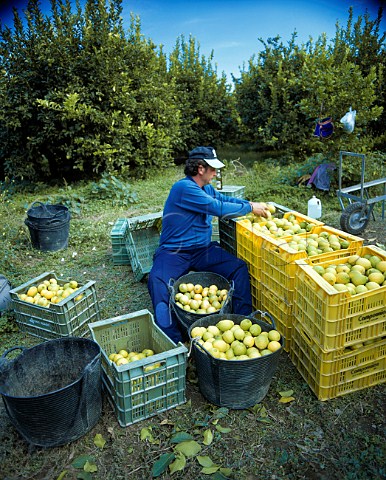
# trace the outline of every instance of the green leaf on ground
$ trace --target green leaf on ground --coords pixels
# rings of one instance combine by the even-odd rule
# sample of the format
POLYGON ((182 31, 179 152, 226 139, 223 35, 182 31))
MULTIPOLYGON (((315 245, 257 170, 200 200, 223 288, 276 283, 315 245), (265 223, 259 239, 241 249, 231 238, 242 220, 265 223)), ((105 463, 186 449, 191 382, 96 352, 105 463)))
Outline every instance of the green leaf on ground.
POLYGON ((194 437, 190 434, 186 432, 182 431, 181 431, 171 437, 170 442, 173 443, 180 443, 184 441, 193 440, 194 437))
POLYGON ((284 397, 280 398, 279 403, 289 403, 296 399, 295 398, 291 396, 287 397, 284 397))
POLYGON ((203 444, 206 445, 210 445, 212 443, 213 439, 213 434, 211 430, 209 429, 207 429, 204 433, 204 437, 203 444))
POLYGON ((152 429, 151 427, 147 428, 145 427, 141 429, 140 435, 141 441, 145 441, 147 440, 151 443, 155 443, 154 437, 153 437, 152 433, 152 429))
POLYGON ((74 459, 74 460, 71 465, 75 468, 83 468, 87 461, 88 462, 94 462, 94 458, 92 456, 86 455, 82 455, 74 459))
POLYGON ((61 472, 57 479, 58 480, 63 480, 63 479, 67 473, 68 471, 69 470, 65 470, 61 472))
POLYGON ((220 425, 216 425, 215 429, 221 433, 229 433, 233 430, 229 427, 223 427, 220 425))
POLYGON ((98 447, 102 449, 103 449, 104 445, 105 445, 106 441, 101 434, 96 434, 94 438, 94 444, 98 447))
POLYGON ((191 457, 197 455, 197 454, 201 449, 201 447, 198 442, 197 442, 193 440, 192 441, 188 441, 182 442, 177 445, 176 444, 175 450, 182 453, 187 457, 191 457))
POLYGON ((92 473, 97 471, 98 469, 95 463, 87 461, 84 466, 83 468, 85 472, 87 472, 92 473))
POLYGON ((204 467, 201 471, 202 473, 207 474, 207 475, 212 474, 218 471, 220 467, 216 465, 215 465, 211 467, 204 467))
POLYGON ((210 467, 214 465, 214 464, 212 460, 209 456, 197 456, 197 460, 201 466, 206 467, 210 467))
POLYGON ((285 391, 279 392, 279 395, 282 397, 289 397, 293 395, 294 391, 292 390, 287 390, 289 391, 285 391))
POLYGON ((214 411, 213 418, 222 418, 228 415, 229 411, 229 409, 225 407, 220 407, 222 408, 219 408, 214 411))
POLYGON ((167 454, 160 455, 162 456, 154 463, 152 470, 152 477, 154 478, 159 476, 163 474, 171 463, 175 458, 175 457, 174 453, 167 453, 167 454))
POLYGON ((186 465, 186 459, 183 453, 179 453, 176 458, 174 462, 169 465, 170 473, 172 474, 177 471, 180 471, 184 469, 186 465))

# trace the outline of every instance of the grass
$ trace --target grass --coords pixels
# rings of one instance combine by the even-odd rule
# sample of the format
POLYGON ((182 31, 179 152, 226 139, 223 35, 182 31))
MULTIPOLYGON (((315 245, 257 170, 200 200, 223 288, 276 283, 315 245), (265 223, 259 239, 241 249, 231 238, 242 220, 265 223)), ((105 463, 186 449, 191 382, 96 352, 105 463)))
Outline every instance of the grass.
MULTIPOLYGON (((71 444, 51 449, 31 448, 19 435, 10 422, 4 407, 0 406, 0 459, 2 479, 52 479, 149 480, 164 454, 177 455, 173 435, 184 432, 191 435, 201 448, 199 454, 187 458, 185 466, 178 472, 159 474, 162 479, 211 479, 255 480, 263 478, 277 479, 362 480, 386 478, 385 460, 385 388, 382 384, 323 402, 318 401, 291 361, 289 354, 284 351, 267 395, 259 405, 246 410, 229 410, 211 405, 200 394, 192 360, 188 362, 187 403, 125 428, 120 427, 114 412, 105 397, 101 419, 91 432, 71 444), (216 473, 204 473, 198 457, 209 457, 218 468, 216 473), (280 403, 281 393, 293 390, 291 403, 280 403), (85 455, 93 472, 78 459, 85 455), (105 441, 103 448, 96 434, 105 441)), ((62 186, 62 193, 75 203, 80 212, 71 217, 68 249, 55 252, 42 252, 32 248, 28 230, 24 223, 27 208, 35 200, 45 201, 58 195, 58 189, 44 185, 12 194, 3 193, 0 198, 1 232, 0 271, 5 274, 13 286, 17 286, 46 271, 54 271, 59 278, 74 278, 81 282, 95 280, 102 318, 108 318, 146 308, 152 310, 145 279, 138 283, 127 266, 113 266, 111 251, 110 231, 116 219, 144 214, 161 210, 171 185, 183 175, 181 166, 152 174, 144 181, 132 180, 129 187, 138 194, 138 202, 128 205, 120 204, 116 196, 102 200, 90 195, 89 185, 62 186)), ((259 162, 251 160, 251 167, 242 176, 228 168, 224 184, 245 185, 248 199, 274 201, 306 214, 311 189, 275 183, 282 171, 275 161, 259 162)), ((16 345, 32 346, 40 340, 19 331, 13 313, 8 312, 0 318, 1 352, 16 345)), ((340 210, 335 194, 331 193, 322 195, 323 213, 322 221, 338 228, 340 210)), ((367 239, 381 242, 384 223, 371 222, 367 239)), ((219 152, 220 158, 230 160, 240 157, 240 152, 219 152)))

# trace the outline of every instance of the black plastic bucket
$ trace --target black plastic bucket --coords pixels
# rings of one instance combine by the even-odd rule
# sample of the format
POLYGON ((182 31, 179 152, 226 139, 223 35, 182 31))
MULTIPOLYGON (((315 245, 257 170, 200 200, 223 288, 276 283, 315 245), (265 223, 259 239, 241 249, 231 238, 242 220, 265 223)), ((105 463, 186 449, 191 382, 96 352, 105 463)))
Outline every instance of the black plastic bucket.
POLYGON ((31 348, 14 347, 6 351, 0 359, 0 391, 9 417, 13 425, 26 441, 34 445, 44 447, 53 447, 72 442, 87 433, 99 420, 102 408, 100 347, 97 343, 89 339, 74 337, 68 337, 44 342, 31 348), (22 353, 14 360, 7 360, 6 356, 14 349, 21 349, 22 353))
POLYGON ((40 202, 34 202, 31 207, 27 212, 27 217, 25 223, 29 229, 31 241, 34 248, 44 251, 55 251, 67 248, 68 243, 70 220, 71 216, 67 207, 62 205, 54 205, 44 204, 40 202))
POLYGON ((201 318, 220 313, 232 312, 232 297, 234 288, 232 283, 222 276, 218 274, 210 272, 192 272, 182 276, 176 280, 170 279, 168 287, 169 287, 170 297, 170 305, 176 316, 180 326, 187 335, 189 330, 189 329, 192 324, 201 318), (214 312, 210 314, 199 314, 186 311, 176 305, 175 296, 179 291, 179 286, 184 283, 200 284, 204 286, 208 286, 215 284, 220 289, 227 289, 228 293, 227 297, 220 311, 214 312))
POLYGON ((2 313, 1 312, 7 310, 10 306, 11 302, 11 298, 10 293, 11 287, 10 283, 4 275, 0 274, 0 315, 2 313))
POLYGON ((198 326, 216 325, 220 320, 229 319, 239 324, 245 318, 249 318, 252 322, 260 325, 262 331, 269 331, 276 328, 273 318, 266 312, 257 311, 248 316, 244 316, 236 314, 215 314, 196 321, 189 329, 189 335, 192 342, 192 351, 196 366, 200 391, 207 400, 215 405, 236 409, 250 408, 260 402, 267 394, 274 374, 277 368, 280 354, 283 349, 283 339, 280 340, 281 348, 269 355, 245 360, 227 360, 215 358, 211 355, 196 341, 192 339, 191 334, 192 329, 198 326), (268 318, 272 323, 267 323, 255 317, 258 313, 261 318, 268 318))
POLYGON ((51 205, 53 204, 46 204, 39 201, 34 201, 31 205, 27 212, 27 218, 33 225, 38 226, 42 226, 51 225, 54 221, 57 225, 58 221, 65 223, 70 217, 69 209, 65 206, 60 204, 51 205))

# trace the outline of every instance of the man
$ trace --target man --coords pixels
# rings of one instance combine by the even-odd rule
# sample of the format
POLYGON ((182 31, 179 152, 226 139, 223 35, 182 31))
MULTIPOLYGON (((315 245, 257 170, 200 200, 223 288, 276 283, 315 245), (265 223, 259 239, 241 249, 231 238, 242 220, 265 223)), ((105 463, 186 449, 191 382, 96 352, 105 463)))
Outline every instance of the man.
POLYGON ((148 278, 148 288, 152 301, 157 325, 176 343, 182 339, 175 316, 169 309, 169 294, 168 284, 171 278, 176 280, 190 271, 206 271, 220 274, 228 280, 234 282, 234 291, 232 299, 233 313, 248 315, 252 312, 252 302, 248 270, 246 263, 220 247, 219 242, 211 242, 213 216, 233 218, 252 212, 257 215, 267 217, 266 207, 259 203, 226 196, 215 190, 211 184, 217 169, 224 167, 223 163, 218 159, 214 147, 197 147, 190 152, 184 171, 186 177, 175 183, 172 187, 164 207, 160 244, 154 256, 153 266, 148 278))

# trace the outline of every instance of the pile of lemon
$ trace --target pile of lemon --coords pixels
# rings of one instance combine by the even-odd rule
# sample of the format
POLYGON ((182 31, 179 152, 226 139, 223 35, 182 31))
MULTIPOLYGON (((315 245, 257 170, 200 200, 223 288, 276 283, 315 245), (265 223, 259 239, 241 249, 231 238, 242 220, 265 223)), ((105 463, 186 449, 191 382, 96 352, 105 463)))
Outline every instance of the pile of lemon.
POLYGON ((357 254, 340 260, 341 263, 324 265, 314 265, 313 269, 338 291, 340 292, 344 291, 351 295, 355 295, 360 294, 386 286, 386 260, 383 260, 380 256, 376 255, 367 254, 363 256, 357 254))
MULTIPOLYGON (((117 353, 111 353, 108 357, 110 361, 115 363, 118 366, 128 364, 154 355, 155 354, 154 350, 148 348, 144 348, 141 352, 130 351, 130 352, 124 349, 119 350, 117 353)), ((148 366, 143 370, 148 371, 160 367, 160 363, 156 363, 148 366)))
POLYGON ((250 319, 245 318, 238 325, 229 319, 224 319, 220 321, 215 325, 209 325, 208 327, 200 326, 194 327, 191 331, 190 335, 194 339, 210 354, 216 358, 227 360, 248 360, 269 355, 281 348, 281 335, 277 330, 263 331, 260 325, 252 323, 250 319))
MULTIPOLYGON (((51 304, 57 304, 61 302, 74 292, 80 288, 77 281, 72 280, 63 284, 64 285, 59 284, 55 278, 51 278, 48 280, 44 280, 41 284, 30 286, 26 292, 18 295, 19 299, 25 302, 43 307, 49 308, 51 304)), ((74 300, 76 302, 82 299, 84 294, 79 294, 74 300)))
POLYGON ((176 305, 182 309, 189 312, 199 314, 207 314, 216 312, 220 310, 226 301, 228 294, 228 289, 219 289, 217 285, 203 286, 199 284, 187 283, 182 283, 178 286, 179 290, 175 297, 176 305))

